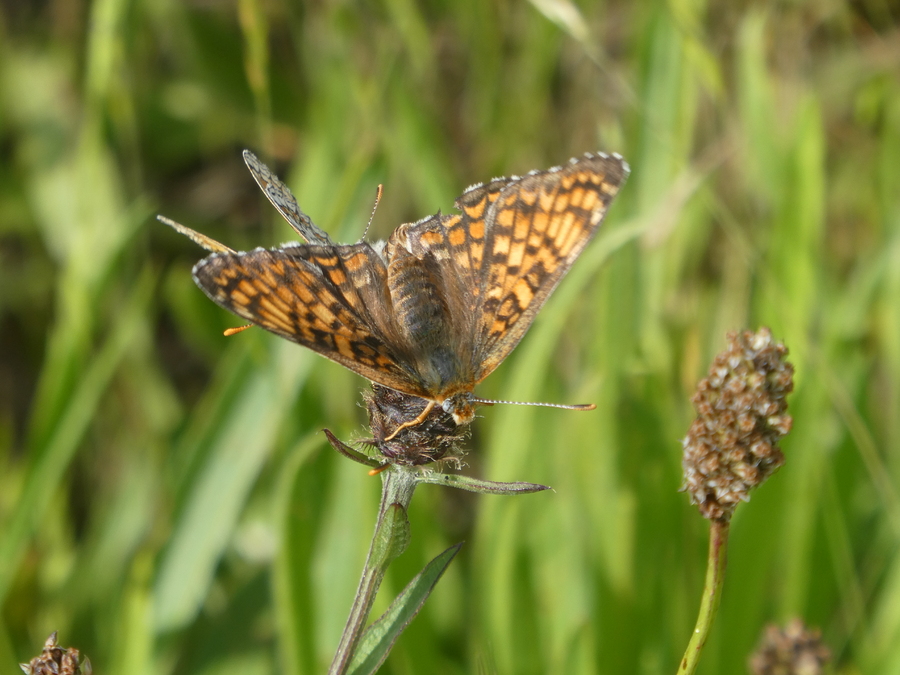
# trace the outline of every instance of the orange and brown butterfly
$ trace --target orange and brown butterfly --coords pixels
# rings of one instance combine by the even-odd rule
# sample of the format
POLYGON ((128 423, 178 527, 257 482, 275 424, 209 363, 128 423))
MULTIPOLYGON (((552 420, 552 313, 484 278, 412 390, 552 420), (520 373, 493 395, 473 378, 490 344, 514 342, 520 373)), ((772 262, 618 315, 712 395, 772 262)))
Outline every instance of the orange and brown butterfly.
POLYGON ((287 244, 279 248, 236 252, 170 220, 165 221, 214 253, 197 263, 193 271, 194 282, 217 304, 260 327, 305 346, 376 383, 429 402, 420 417, 404 426, 421 422, 437 404, 452 415, 457 424, 469 423, 474 415, 474 388, 507 357, 528 329, 541 307, 598 229, 630 169, 621 156, 596 153, 571 160, 562 166, 471 186, 455 201, 460 214, 437 214, 397 228, 385 243, 336 245, 299 210, 289 190, 258 160, 264 171, 251 169, 270 199, 309 244, 287 244))

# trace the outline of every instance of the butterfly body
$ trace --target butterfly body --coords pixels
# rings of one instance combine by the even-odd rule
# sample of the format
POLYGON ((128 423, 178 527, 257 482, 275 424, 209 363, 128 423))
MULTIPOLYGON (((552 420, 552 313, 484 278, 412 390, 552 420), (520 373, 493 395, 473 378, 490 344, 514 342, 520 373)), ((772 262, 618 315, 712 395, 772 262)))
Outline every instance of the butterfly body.
MULTIPOLYGON (((292 244, 276 249, 239 252, 218 249, 194 267, 194 280, 214 302, 253 323, 322 354, 378 384, 431 402, 422 416, 438 404, 461 425, 474 418, 473 387, 495 369, 519 342, 542 305, 599 227, 609 205, 629 171, 622 157, 596 154, 573 160, 567 165, 518 177, 496 179, 470 188, 457 200, 458 215, 438 214, 398 227, 384 245, 320 243, 324 235, 317 227, 310 238, 316 244, 292 244)), ((294 215, 295 229, 302 230, 307 222, 294 215)))
POLYGON ((455 317, 460 315, 450 294, 444 270, 431 252, 422 252, 418 256, 403 246, 392 245, 387 248, 390 259, 388 266, 388 285, 393 316, 397 322, 399 332, 407 343, 412 364, 420 385, 424 390, 448 393, 455 382, 466 381, 470 377, 467 359, 463 353, 466 346, 458 340, 448 338, 454 335, 455 317))

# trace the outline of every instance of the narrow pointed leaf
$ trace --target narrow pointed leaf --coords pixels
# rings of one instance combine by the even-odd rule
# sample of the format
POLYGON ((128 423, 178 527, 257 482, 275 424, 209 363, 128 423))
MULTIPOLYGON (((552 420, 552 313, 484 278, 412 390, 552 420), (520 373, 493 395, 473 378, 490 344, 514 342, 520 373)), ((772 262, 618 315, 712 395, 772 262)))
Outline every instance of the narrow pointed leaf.
POLYGON ((374 468, 378 468, 382 466, 382 462, 374 458, 368 456, 356 450, 338 439, 328 428, 322 430, 326 436, 333 449, 343 456, 348 458, 361 464, 369 466, 374 468))
POLYGON ((447 549, 432 560, 405 588, 381 617, 368 627, 361 638, 348 670, 348 675, 366 675, 375 673, 384 661, 398 637, 419 611, 442 575, 462 546, 462 542, 447 549))
POLYGON ((487 494, 526 494, 551 489, 549 486, 525 482, 497 482, 484 480, 462 475, 435 473, 428 473, 421 478, 419 482, 448 486, 472 492, 487 494))

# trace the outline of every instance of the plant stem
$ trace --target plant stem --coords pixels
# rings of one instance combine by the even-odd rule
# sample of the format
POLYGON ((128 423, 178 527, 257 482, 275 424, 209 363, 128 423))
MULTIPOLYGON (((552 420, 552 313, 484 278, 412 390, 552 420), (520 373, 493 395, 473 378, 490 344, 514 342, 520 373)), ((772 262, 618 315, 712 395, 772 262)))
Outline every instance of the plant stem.
POLYGON ((720 602, 726 563, 726 552, 730 521, 722 521, 712 520, 710 528, 710 539, 706 579, 701 606, 693 634, 677 671, 678 675, 692 675, 696 669, 702 649, 707 639, 720 602))
POLYGON ((372 541, 355 598, 336 653, 328 673, 332 675, 342 675, 346 672, 363 631, 375 597, 390 563, 405 550, 409 540, 409 529, 406 513, 416 486, 420 480, 419 472, 409 467, 394 465, 382 472, 382 497, 372 541))

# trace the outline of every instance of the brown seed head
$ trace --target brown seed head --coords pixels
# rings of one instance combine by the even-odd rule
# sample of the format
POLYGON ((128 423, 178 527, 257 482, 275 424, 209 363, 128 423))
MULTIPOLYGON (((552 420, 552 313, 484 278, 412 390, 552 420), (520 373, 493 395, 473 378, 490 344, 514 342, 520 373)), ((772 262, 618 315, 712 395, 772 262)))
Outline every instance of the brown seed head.
POLYGON ((749 660, 748 664, 751 675, 821 675, 831 658, 830 650, 822 643, 819 631, 814 629, 807 629, 799 619, 794 619, 783 630, 774 625, 767 626, 757 649, 749 660))
POLYGON ((774 342, 769 328, 762 328, 757 332, 728 333, 729 348, 716 357, 706 378, 700 381, 691 400, 698 414, 683 442, 684 489, 690 494, 692 503, 697 504, 703 516, 712 520, 728 520, 739 502, 749 500, 749 491, 763 482, 783 464, 785 458, 776 444, 791 428, 792 419, 787 413, 786 395, 793 389, 793 366, 785 360, 788 349, 781 343, 774 342))
POLYGON ((79 650, 72 648, 65 649, 58 646, 57 641, 57 633, 53 632, 46 640, 41 655, 34 658, 27 664, 19 664, 23 671, 28 675, 91 675, 92 669, 89 659, 81 656, 79 650))
POLYGON ((438 405, 434 407, 421 423, 403 428, 389 441, 384 441, 405 423, 417 419, 428 403, 424 399, 399 392, 373 383, 373 392, 364 394, 373 438, 367 441, 392 463, 407 465, 422 465, 449 458, 459 458, 462 454, 459 443, 468 431, 468 425, 456 425, 452 415, 438 405))

